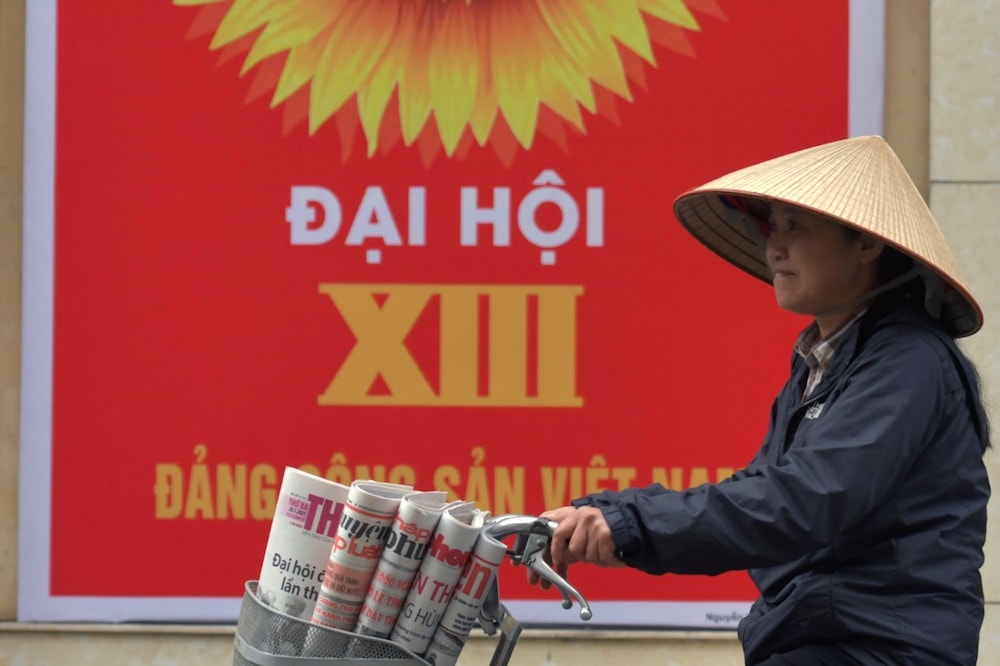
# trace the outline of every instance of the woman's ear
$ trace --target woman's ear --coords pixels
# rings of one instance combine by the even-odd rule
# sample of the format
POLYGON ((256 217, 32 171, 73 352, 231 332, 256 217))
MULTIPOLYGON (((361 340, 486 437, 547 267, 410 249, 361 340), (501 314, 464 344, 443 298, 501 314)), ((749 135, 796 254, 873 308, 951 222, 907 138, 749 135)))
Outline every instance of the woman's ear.
POLYGON ((881 239, 873 235, 862 232, 857 238, 859 258, 862 264, 865 264, 877 261, 885 248, 885 242, 881 239))

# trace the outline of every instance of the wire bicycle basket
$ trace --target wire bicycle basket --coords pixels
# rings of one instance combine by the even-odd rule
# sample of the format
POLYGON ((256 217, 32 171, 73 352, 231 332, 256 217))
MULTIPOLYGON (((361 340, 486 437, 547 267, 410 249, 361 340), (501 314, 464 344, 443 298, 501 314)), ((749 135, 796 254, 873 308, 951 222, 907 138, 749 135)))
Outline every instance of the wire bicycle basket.
POLYGON ((257 596, 257 581, 247 581, 235 635, 233 666, 296 666, 308 664, 319 666, 338 666, 363 662, 368 666, 386 665, 428 665, 426 661, 401 646, 386 639, 365 636, 315 624, 281 612, 264 604, 257 596))
MULTIPOLYGON (((234 637, 233 666, 345 666, 362 662, 367 666, 434 666, 430 662, 392 641, 315 624, 279 611, 263 602, 257 595, 258 581, 247 581, 234 637)), ((522 564, 536 572, 563 595, 563 608, 570 608, 575 600, 580 604, 580 617, 588 620, 591 616, 590 607, 582 595, 548 565, 543 556, 548 546, 555 524, 549 520, 532 516, 506 515, 491 520, 484 528, 497 542, 516 535, 515 545, 507 548, 506 555, 516 564, 522 564)), ((487 635, 500 634, 490 666, 506 666, 520 634, 522 627, 499 600, 498 584, 495 576, 479 611, 479 624, 487 635)))

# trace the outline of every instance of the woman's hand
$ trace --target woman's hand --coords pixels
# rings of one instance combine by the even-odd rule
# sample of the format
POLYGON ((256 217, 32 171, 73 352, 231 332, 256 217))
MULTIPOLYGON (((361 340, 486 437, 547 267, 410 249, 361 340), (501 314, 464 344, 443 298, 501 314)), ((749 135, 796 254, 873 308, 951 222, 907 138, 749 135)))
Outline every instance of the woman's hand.
MULTIPOLYGON (((565 506, 541 514, 541 516, 557 523, 551 540, 546 558, 559 575, 566 578, 568 567, 572 564, 584 562, 606 567, 622 567, 626 564, 616 557, 616 549, 610 528, 599 508, 587 506, 581 507, 565 506)), ((543 588, 549 587, 537 573, 529 569, 527 582, 534 584, 541 582, 543 588)))

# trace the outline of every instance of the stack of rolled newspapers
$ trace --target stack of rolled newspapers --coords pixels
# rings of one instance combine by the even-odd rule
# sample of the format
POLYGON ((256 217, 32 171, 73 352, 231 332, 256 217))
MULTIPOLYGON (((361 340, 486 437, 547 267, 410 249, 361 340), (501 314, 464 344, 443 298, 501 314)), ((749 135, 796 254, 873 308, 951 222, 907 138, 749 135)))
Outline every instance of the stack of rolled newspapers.
POLYGON ((476 623, 482 603, 506 551, 506 546, 483 532, 487 514, 466 501, 447 502, 445 492, 416 490, 412 487, 361 479, 347 486, 289 467, 285 469, 256 592, 260 601, 280 612, 326 627, 391 641, 437 666, 455 664, 469 634, 476 623))

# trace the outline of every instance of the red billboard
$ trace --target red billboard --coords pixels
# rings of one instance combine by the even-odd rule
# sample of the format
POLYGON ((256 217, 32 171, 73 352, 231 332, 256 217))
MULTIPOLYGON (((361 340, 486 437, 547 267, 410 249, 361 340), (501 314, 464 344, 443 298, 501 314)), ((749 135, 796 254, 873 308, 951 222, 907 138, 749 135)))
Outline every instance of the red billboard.
MULTIPOLYGON (((587 492, 658 483, 677 489, 720 479, 748 462, 766 430, 770 401, 784 380, 790 348, 804 321, 777 310, 770 289, 717 259, 686 234, 670 213, 673 199, 686 189, 747 163, 878 127, 850 127, 851 114, 881 103, 856 85, 873 63, 858 60, 857 33, 873 20, 846 0, 817 2, 717 0, 312 1, 177 0, 170 2, 54 0, 30 4, 25 222, 26 297, 20 619, 234 619, 244 581, 257 576, 282 469, 288 464, 340 482, 369 478, 446 491, 492 512, 537 514, 587 492)), ((732 626, 755 593, 746 575, 651 578, 631 571, 574 571, 574 583, 592 602, 597 625, 732 626)), ((520 571, 501 572, 504 601, 526 621, 569 623, 552 594, 527 586, 520 571)))

